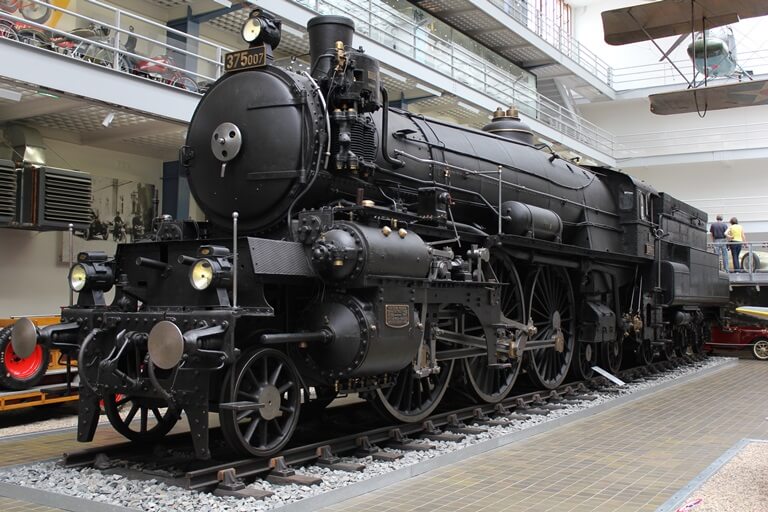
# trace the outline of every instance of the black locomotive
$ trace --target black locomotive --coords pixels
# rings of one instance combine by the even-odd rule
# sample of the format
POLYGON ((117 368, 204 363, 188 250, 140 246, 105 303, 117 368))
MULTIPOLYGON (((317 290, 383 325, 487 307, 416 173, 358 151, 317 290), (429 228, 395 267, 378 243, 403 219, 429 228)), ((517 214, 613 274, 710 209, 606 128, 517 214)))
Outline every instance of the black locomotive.
POLYGON ((498 110, 483 131, 464 128, 389 107, 376 60, 351 46, 354 24, 344 17, 322 16, 310 20, 311 74, 273 66, 271 52, 280 39, 280 21, 256 9, 242 31, 251 48, 226 56, 227 73, 209 88, 196 110, 180 157, 192 192, 209 222, 159 220, 152 240, 120 245, 114 258, 95 252, 81 253, 68 275, 78 303, 62 310, 62 324, 38 330, 21 320, 13 334, 14 350, 22 355, 43 342, 77 355, 81 389, 78 440, 92 440, 102 400, 113 427, 134 441, 165 436, 184 410, 189 420, 197 457, 208 458, 208 413, 217 411, 226 442, 245 455, 271 455, 288 443, 301 412, 323 408, 339 393, 358 393, 386 414, 402 421, 420 421, 432 412, 452 385, 473 393, 479 401, 497 402, 508 394, 522 371, 535 385, 553 389, 570 373, 585 378, 597 362, 616 372, 626 347, 641 362, 699 347, 708 339, 709 324, 728 300, 728 278, 719 272, 717 256, 706 252, 706 214, 623 174, 609 169, 580 167, 536 146, 530 130, 512 110, 498 110), (108 305, 103 293, 115 287, 115 299, 108 305))

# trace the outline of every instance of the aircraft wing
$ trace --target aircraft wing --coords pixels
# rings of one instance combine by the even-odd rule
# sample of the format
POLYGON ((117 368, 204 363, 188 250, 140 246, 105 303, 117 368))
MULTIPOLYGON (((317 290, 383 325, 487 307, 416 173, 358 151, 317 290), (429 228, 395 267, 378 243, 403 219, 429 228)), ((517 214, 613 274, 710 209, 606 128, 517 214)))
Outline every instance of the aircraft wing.
POLYGON ((729 84, 689 89, 667 93, 649 95, 651 113, 662 115, 709 111, 760 105, 768 105, 768 80, 754 80, 729 84))
POLYGON ((605 42, 612 45, 620 45, 676 35, 687 34, 737 22, 741 19, 768 15, 768 1, 764 0, 661 0, 661 1, 638 5, 602 12, 605 42), (706 27, 703 26, 706 18, 706 27))
POLYGON ((756 318, 764 320, 768 320, 768 307, 746 306, 738 307, 736 309, 737 313, 756 318))

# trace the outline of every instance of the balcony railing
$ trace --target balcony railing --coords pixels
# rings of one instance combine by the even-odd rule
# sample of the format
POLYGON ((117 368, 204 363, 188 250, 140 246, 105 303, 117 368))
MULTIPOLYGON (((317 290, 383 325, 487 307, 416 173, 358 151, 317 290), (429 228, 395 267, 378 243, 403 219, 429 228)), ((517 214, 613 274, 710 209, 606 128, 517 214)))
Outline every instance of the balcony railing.
MULTIPOLYGON (((725 242, 726 252, 728 259, 727 271, 731 273, 740 274, 737 280, 740 282, 757 280, 758 275, 763 281, 768 275, 768 242, 725 242), (734 248, 738 248, 738 267, 735 266, 733 256, 734 248)), ((723 265, 723 256, 719 245, 709 242, 708 247, 709 252, 717 253, 720 257, 721 269, 726 269, 723 265)))
POLYGON ((6 12, 0 9, 0 37, 11 39, 73 58, 197 93, 202 86, 217 79, 222 73, 222 55, 232 50, 222 46, 168 27, 162 24, 130 12, 103 3, 97 0, 87 0, 79 4, 80 13, 38 0, 24 0, 36 3, 58 14, 60 18, 54 27, 25 19, 19 11, 6 12))
POLYGON ((613 86, 612 68, 595 54, 577 41, 558 24, 538 10, 524 2, 509 0, 488 0, 516 21, 535 33, 545 41, 584 69, 609 86, 613 86))
MULTIPOLYGON (((628 90, 678 84, 684 84, 693 77, 693 65, 690 59, 681 59, 673 61, 680 70, 686 74, 686 79, 682 77, 669 62, 665 61, 650 64, 613 69, 613 87, 617 90, 628 90)), ((768 75, 768 48, 754 51, 739 53, 737 61, 744 70, 756 76, 763 75, 768 75)), ((714 85, 723 80, 714 80, 709 83, 714 85)), ((703 79, 699 75, 698 80, 703 79)))
POLYGON ((700 153, 718 151, 756 149, 768 147, 768 123, 751 123, 753 124, 721 125, 714 129, 710 127, 627 134, 616 136, 614 158, 619 159, 636 158, 677 154, 700 153))

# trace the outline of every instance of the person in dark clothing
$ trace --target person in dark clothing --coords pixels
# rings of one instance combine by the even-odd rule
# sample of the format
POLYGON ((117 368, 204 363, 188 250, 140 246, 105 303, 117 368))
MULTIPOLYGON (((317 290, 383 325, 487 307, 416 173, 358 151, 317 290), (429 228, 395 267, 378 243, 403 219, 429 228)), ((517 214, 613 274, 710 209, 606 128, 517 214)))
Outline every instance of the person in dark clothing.
POLYGON ((712 223, 709 230, 713 240, 715 251, 720 257, 724 271, 729 272, 728 261, 729 260, 728 253, 728 248, 727 239, 725 234, 728 229, 728 224, 723 221, 723 215, 717 215, 717 222, 712 223))

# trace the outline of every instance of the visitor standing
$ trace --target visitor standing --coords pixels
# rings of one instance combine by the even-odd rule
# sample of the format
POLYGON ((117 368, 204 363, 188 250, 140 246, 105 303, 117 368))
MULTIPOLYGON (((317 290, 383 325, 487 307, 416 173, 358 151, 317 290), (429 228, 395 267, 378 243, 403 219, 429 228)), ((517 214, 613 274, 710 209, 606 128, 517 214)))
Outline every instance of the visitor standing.
POLYGON ((726 232, 728 229, 728 224, 723 221, 723 215, 717 215, 716 222, 712 223, 709 230, 713 240, 715 251, 719 256, 721 260, 723 269, 724 271, 728 272, 729 268, 728 261, 728 247, 727 243, 726 232))
POLYGON ((737 217, 732 217, 730 220, 730 225, 725 233, 728 244, 731 250, 733 259, 733 265, 734 271, 740 271, 741 269, 739 258, 743 243, 746 242, 746 239, 743 228, 738 222, 737 217))

